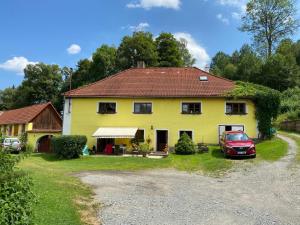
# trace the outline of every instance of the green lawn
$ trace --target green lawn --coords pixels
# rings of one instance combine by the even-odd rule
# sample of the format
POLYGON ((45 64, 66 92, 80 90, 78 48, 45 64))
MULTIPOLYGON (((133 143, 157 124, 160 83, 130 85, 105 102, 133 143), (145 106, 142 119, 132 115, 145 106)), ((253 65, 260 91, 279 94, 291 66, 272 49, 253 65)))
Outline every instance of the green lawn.
MULTIPOLYGON (((93 212, 93 206, 89 205, 92 198, 91 190, 86 186, 81 184, 79 180, 70 174, 83 171, 112 170, 142 170, 147 169, 170 168, 192 172, 201 172, 207 174, 219 174, 228 170, 234 165, 235 160, 224 159, 219 147, 210 147, 209 153, 183 156, 172 154, 168 157, 164 159, 152 159, 136 157, 92 156, 71 160, 57 160, 54 155, 40 154, 33 154, 29 157, 23 160, 18 166, 28 172, 34 180, 34 190, 38 197, 38 201, 34 209, 34 225, 75 225, 83 224, 80 218, 92 218, 94 214, 84 215, 78 211, 93 212)), ((258 158, 269 160, 275 160, 283 156, 286 152, 287 145, 282 141, 278 139, 274 139, 257 145, 258 158)))
POLYGON ((257 158, 260 159, 268 161, 275 161, 281 158, 287 154, 288 148, 288 143, 278 138, 273 138, 272 140, 268 140, 263 142, 256 145, 257 154, 257 158))

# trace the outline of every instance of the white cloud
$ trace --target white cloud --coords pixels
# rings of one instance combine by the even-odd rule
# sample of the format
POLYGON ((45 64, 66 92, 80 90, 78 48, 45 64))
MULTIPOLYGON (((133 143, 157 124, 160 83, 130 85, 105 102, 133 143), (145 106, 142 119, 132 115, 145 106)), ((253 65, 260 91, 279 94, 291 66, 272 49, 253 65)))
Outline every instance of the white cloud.
POLYGON ((236 11, 232 12, 232 18, 236 19, 240 19, 242 16, 246 11, 247 0, 217 0, 217 3, 223 6, 229 6, 227 7, 235 8, 235 10, 236 11))
POLYGON ((129 8, 139 8, 150 9, 154 7, 160 7, 173 9, 177 10, 179 9, 181 4, 181 0, 137 0, 139 1, 132 2, 127 4, 126 6, 129 8))
POLYGON ((217 16, 217 20, 218 19, 223 23, 227 25, 229 25, 229 19, 225 17, 221 14, 217 14, 216 18, 217 16))
POLYGON ((39 62, 32 62, 30 61, 26 58, 22 56, 18 57, 13 57, 13 58, 6 61, 4 63, 0 63, 0 69, 6 70, 9 71, 15 72, 19 75, 23 75, 25 67, 29 64, 36 64, 39 62))
POLYGON ((177 40, 184 39, 187 41, 187 48, 191 54, 196 60, 196 66, 203 69, 206 67, 210 60, 210 58, 204 47, 203 47, 193 38, 191 34, 182 32, 177 32, 179 33, 175 33, 174 35, 177 40))
POLYGON ((128 28, 132 31, 136 32, 140 31, 144 31, 151 26, 146 22, 142 22, 140 23, 136 26, 129 26, 128 28))
POLYGON ((80 46, 76 44, 72 44, 72 46, 71 44, 69 48, 67 48, 68 55, 69 54, 73 54, 71 55, 76 54, 80 53, 81 49, 81 47, 80 46))

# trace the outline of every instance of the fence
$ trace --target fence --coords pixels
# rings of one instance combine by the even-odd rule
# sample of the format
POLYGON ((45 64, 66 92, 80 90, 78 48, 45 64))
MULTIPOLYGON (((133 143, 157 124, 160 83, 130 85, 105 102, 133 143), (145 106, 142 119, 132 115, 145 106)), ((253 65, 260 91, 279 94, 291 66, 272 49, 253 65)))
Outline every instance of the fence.
POLYGON ((280 124, 280 129, 288 131, 300 132, 300 120, 295 120, 293 121, 285 121, 280 124))

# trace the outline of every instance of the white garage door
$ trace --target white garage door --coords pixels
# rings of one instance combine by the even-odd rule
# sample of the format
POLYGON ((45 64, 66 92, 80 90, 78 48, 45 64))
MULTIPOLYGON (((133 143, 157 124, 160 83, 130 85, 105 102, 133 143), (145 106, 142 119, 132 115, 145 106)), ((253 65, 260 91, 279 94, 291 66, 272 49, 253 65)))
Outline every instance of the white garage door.
POLYGON ((222 135, 224 131, 244 131, 244 125, 219 125, 219 140, 222 135))

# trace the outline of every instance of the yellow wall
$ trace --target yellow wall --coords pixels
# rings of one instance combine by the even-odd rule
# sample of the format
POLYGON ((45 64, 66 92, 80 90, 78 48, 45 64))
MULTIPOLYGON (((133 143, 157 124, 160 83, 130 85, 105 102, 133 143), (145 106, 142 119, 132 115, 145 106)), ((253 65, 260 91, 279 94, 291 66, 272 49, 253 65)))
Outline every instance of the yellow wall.
POLYGON ((96 140, 91 135, 100 127, 137 127, 145 130, 145 138, 151 137, 153 148, 155 144, 155 130, 166 129, 169 131, 169 146, 174 146, 179 137, 179 130, 193 130, 193 139, 195 143, 203 142, 208 143, 218 143, 218 125, 233 125, 240 124, 245 126, 245 130, 250 137, 257 137, 257 126, 255 116, 255 108, 253 103, 247 99, 240 102, 246 102, 248 115, 225 115, 225 104, 226 100, 221 98, 183 99, 139 99, 135 100, 131 99, 109 99, 91 98, 87 99, 79 98, 72 99, 71 126, 71 134, 86 135, 88 139, 88 144, 90 148, 96 144, 96 140), (181 114, 181 102, 202 102, 202 114, 198 115, 185 115, 181 114), (98 102, 113 102, 117 102, 117 114, 97 114, 98 102), (152 114, 133 114, 133 102, 152 102, 152 114))
POLYGON ((29 145, 34 149, 32 150, 36 150, 37 144, 37 142, 39 139, 40 138, 47 135, 59 136, 62 134, 60 133, 28 133, 27 136, 27 144, 29 145))

